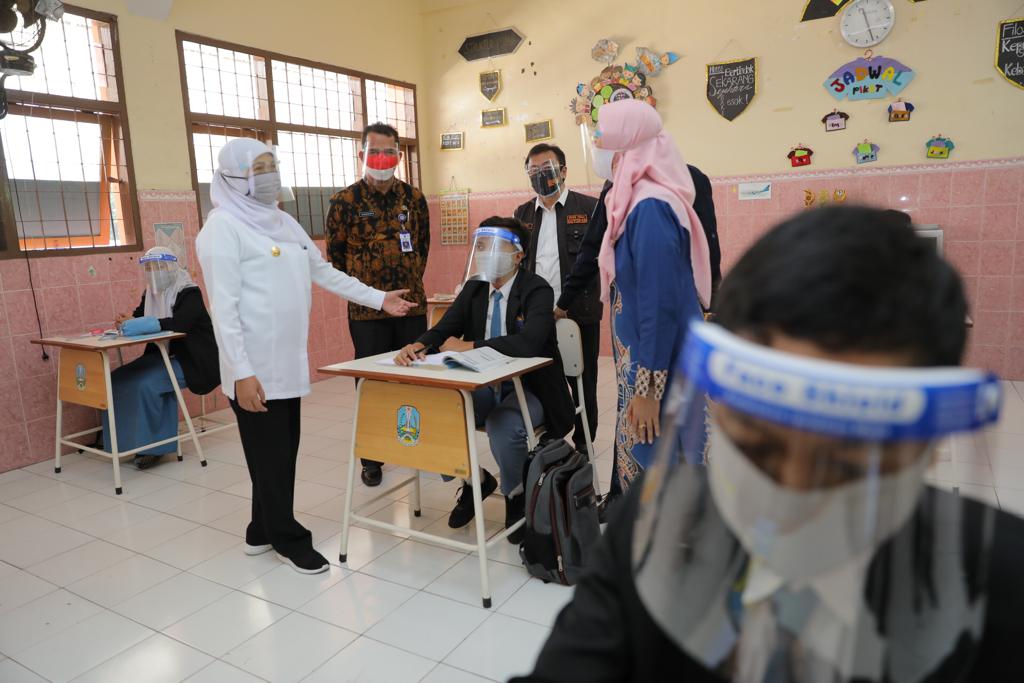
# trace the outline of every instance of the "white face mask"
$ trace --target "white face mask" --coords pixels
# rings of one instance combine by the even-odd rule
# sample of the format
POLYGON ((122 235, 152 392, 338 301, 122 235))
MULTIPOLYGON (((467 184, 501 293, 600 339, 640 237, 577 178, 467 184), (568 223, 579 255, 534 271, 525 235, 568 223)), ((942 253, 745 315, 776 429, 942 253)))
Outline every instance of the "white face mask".
POLYGON ((742 453, 717 425, 712 423, 708 459, 709 479, 714 500, 725 522, 748 551, 784 580, 791 581, 809 578, 835 568, 866 551, 879 546, 901 528, 912 514, 924 485, 924 473, 930 461, 931 448, 913 464, 889 475, 866 479, 832 488, 803 491, 782 486, 760 470, 742 453))
POLYGON ((389 181, 395 174, 397 167, 394 167, 386 169, 373 169, 368 167, 364 169, 368 176, 378 181, 389 181))
POLYGON ((165 270, 162 270, 151 273, 152 283, 156 292, 162 292, 168 289, 176 281, 176 274, 173 272, 165 270))
POLYGON ((499 252, 489 251, 477 254, 476 261, 478 272, 484 275, 487 280, 492 283, 504 278, 512 272, 515 266, 513 259, 514 255, 508 252, 499 252))
POLYGON ((592 158, 591 163, 592 169, 597 176, 606 180, 613 180, 613 170, 612 166, 615 154, 613 150, 608 150, 596 147, 592 147, 592 158))
POLYGON ((263 173, 249 176, 249 193, 252 198, 264 204, 271 205, 276 204, 282 188, 280 173, 275 171, 273 172, 263 173))

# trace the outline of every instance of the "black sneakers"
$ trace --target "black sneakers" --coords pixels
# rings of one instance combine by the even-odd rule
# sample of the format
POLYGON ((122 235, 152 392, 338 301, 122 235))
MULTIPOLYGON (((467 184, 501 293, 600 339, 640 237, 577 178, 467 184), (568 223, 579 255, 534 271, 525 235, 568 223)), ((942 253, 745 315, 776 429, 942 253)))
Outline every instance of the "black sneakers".
POLYGON ((134 459, 134 463, 137 469, 142 470, 148 469, 159 462, 162 456, 156 455, 137 455, 134 459))
MULTIPOLYGON (((525 492, 520 494, 505 498, 506 508, 505 528, 508 529, 520 520, 524 519, 525 515, 525 492)), ((525 525, 508 536, 508 541, 513 544, 519 544, 523 539, 525 525)))
MULTIPOLYGON (((460 490, 457 502, 449 517, 448 524, 450 528, 456 529, 464 527, 474 518, 475 514, 472 492, 472 488, 469 483, 464 483, 460 490)), ((498 484, 496 479, 485 469, 481 468, 484 478, 481 484, 481 500, 485 499, 497 489, 498 484)))
POLYGON ((379 466, 363 466, 361 473, 361 481, 368 487, 375 487, 381 484, 383 475, 382 471, 382 467, 378 465, 379 466))
POLYGON ((306 574, 316 574, 324 572, 329 569, 329 563, 323 556, 311 547, 307 550, 303 551, 292 557, 286 557, 278 553, 277 556, 281 561, 288 564, 299 573, 306 574))

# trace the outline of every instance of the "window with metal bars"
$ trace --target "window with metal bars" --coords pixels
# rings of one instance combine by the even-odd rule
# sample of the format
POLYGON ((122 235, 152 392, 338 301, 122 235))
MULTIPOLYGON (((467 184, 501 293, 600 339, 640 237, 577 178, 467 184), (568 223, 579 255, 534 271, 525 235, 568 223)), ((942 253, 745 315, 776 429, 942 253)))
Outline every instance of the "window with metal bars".
POLYGON ((381 121, 397 128, 404 160, 397 170, 397 177, 418 187, 420 181, 415 86, 336 67, 179 32, 177 36, 187 123, 190 129, 193 181, 199 200, 200 218, 204 221, 211 207, 209 190, 220 149, 233 137, 252 137, 277 146, 283 183, 294 191, 295 201, 281 205, 315 238, 322 238, 331 195, 360 179, 362 171, 358 157, 364 124, 381 121))
POLYGON ((71 254, 133 250, 142 245, 121 75, 116 17, 66 5, 63 19, 50 25, 41 47, 33 54, 37 68, 32 76, 6 78, 9 115, 0 122, 0 218, 3 224, 0 257, 71 254))

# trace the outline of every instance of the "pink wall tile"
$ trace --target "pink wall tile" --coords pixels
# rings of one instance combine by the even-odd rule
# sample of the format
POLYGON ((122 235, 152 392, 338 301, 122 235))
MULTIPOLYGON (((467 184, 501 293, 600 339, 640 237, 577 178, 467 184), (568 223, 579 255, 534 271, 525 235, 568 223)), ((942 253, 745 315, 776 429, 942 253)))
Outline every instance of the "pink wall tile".
POLYGON ((904 210, 920 206, 922 177, 918 174, 901 174, 893 176, 887 184, 887 196, 888 206, 895 209, 904 210))
POLYGON ((1012 277, 992 277, 983 275, 979 279, 978 297, 976 301, 978 311, 1009 311, 1012 295, 1012 277))
POLYGON ((27 289, 29 285, 28 267, 23 259, 12 259, 0 261, 0 284, 2 284, 3 291, 11 291, 23 289, 27 289))
POLYGON ((24 423, 25 417, 19 392, 18 381, 11 375, 3 374, 4 379, 0 380, 0 415, 0 429, 15 424, 24 423))
POLYGON ((48 375, 44 376, 23 379, 18 382, 25 419, 29 421, 56 415, 57 382, 55 376, 48 375))
POLYGON ((31 262, 35 286, 47 288, 74 285, 76 281, 74 269, 74 257, 59 257, 44 259, 32 259, 31 262))
POLYGON ((1012 205, 985 206, 982 218, 982 238, 986 240, 1011 240, 1016 238, 1017 232, 1017 207, 1012 205))
POLYGON ((944 237, 946 241, 976 241, 981 239, 982 208, 978 207, 951 207, 944 237))
POLYGON ((49 332, 59 330, 82 329, 81 306, 78 296, 78 286, 69 287, 55 287, 42 290, 42 307, 44 314, 44 331, 49 332))
POLYGON ((30 342, 34 339, 38 339, 38 334, 12 336, 11 341, 18 380, 43 375, 54 375, 57 371, 57 350, 47 346, 45 350, 50 360, 42 360, 43 348, 30 342))
POLYGON ((1009 334, 1011 344, 1019 346, 1024 346, 1024 312, 1020 311, 1010 313, 1009 334))
POLYGON ((952 184, 951 206, 975 206, 984 204, 985 180, 986 170, 970 170, 955 173, 952 184))
POLYGON ((115 319, 115 314, 110 283, 100 284, 80 285, 79 290, 79 299, 82 311, 81 315, 83 326, 90 328, 112 324, 115 319))
MULTIPOLYGON (((38 335, 38 320, 36 316, 36 309, 31 290, 19 290, 17 291, 7 292, 3 295, 7 321, 12 335, 24 334, 34 332, 38 335)), ((38 291, 35 298, 38 303, 40 316, 43 314, 43 305, 38 291)))
POLYGON ((921 180, 919 205, 924 208, 935 207, 947 207, 951 204, 953 173, 946 170, 946 172, 931 173, 923 174, 921 180))
MULTIPOLYGON (((1012 346, 1007 349, 1003 373, 1004 377, 1024 377, 1024 346, 1012 346)), ((1015 341, 1011 339, 1011 344, 1015 341)))
POLYGON ((1024 275, 1016 274, 1013 279, 1013 286, 1011 304, 1011 309, 1015 311, 1024 311, 1024 275))
POLYGON ((985 241, 980 243, 981 259, 981 275, 986 276, 1010 276, 1014 273, 1015 241, 985 241))
POLYGON ((980 248, 978 242, 956 242, 946 246, 945 250, 946 258, 955 266, 962 276, 968 277, 975 276, 980 274, 980 248))
POLYGON ((992 311, 979 310, 972 315, 975 325, 972 331, 971 341, 976 344, 983 345, 1003 346, 1007 343, 1010 325, 1009 313, 992 311))
POLYGON ((27 465, 40 459, 34 458, 30 452, 25 422, 0 428, 0 470, 5 471, 27 465))
POLYGON ((1006 364, 1007 350, 1005 346, 975 345, 972 344, 966 357, 966 365, 986 369, 1003 375, 1006 364))
POLYGON ((1002 169, 990 169, 985 172, 985 191, 984 200, 986 205, 1005 204, 1014 204, 1018 203, 1024 169, 1016 168, 1004 168, 1002 169))
POLYGON ((73 258, 75 264, 74 271, 77 283, 81 285, 85 285, 109 282, 111 273, 111 256, 104 254, 98 254, 73 258))

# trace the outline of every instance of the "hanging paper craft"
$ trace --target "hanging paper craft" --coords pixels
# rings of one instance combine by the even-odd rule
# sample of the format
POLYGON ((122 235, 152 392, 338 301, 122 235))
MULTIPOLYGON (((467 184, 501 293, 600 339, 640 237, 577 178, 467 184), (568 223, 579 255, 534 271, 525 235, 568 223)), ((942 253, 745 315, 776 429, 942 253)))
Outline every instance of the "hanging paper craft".
POLYGON ((914 105, 908 102, 905 102, 901 99, 899 99, 888 107, 889 122, 905 122, 910 120, 911 114, 915 109, 914 105))
POLYGON ((1024 18, 1017 18, 1000 22, 998 27, 996 59, 996 68, 1008 82, 1020 88, 1024 88, 1024 18))
MULTIPOLYGON (((664 67, 678 61, 679 57, 674 51, 660 54, 645 48, 637 48, 638 64, 610 65, 605 68, 587 84, 579 83, 577 87, 577 96, 571 100, 569 108, 574 115, 577 124, 594 124, 598 119, 599 108, 605 103, 628 99, 643 100, 655 108, 657 103, 653 95, 653 90, 647 83, 648 77, 658 75, 664 67)), ((603 41, 599 41, 592 52, 596 52, 603 41)))
POLYGON ((836 110, 823 117, 822 122, 825 126, 826 132, 831 132, 845 130, 847 126, 847 122, 849 118, 849 114, 836 110))
POLYGON ((914 78, 915 72, 897 60, 884 57, 872 57, 869 50, 868 56, 849 62, 838 69, 829 76, 823 84, 838 101, 848 97, 850 100, 879 99, 891 95, 898 95, 914 78))
POLYGON ((797 147, 792 149, 787 156, 790 160, 793 167, 799 167, 811 165, 812 156, 814 152, 809 148, 802 145, 802 143, 797 147))
POLYGON ((833 17, 837 15, 842 8, 850 1, 848 0, 808 0, 801 19, 802 22, 833 17))
POLYGON ((592 49, 591 54, 592 58, 597 61, 609 65, 613 63, 619 52, 619 45, 613 40, 605 38, 598 41, 592 49))
POLYGON ((718 113, 731 122, 746 110, 756 93, 756 58, 750 58, 736 61, 707 65, 707 98, 718 113))
POLYGON ((927 151, 927 157, 934 159, 948 159, 952 150, 956 147, 952 140, 941 135, 932 138, 926 143, 927 151))
POLYGON ((854 148, 853 153, 858 164, 868 163, 877 161, 880 147, 877 145, 866 140, 862 143, 860 143, 854 148))
POLYGON ((467 189, 452 189, 439 193, 439 201, 441 236, 442 245, 465 245, 468 241, 469 213, 469 194, 467 189))

